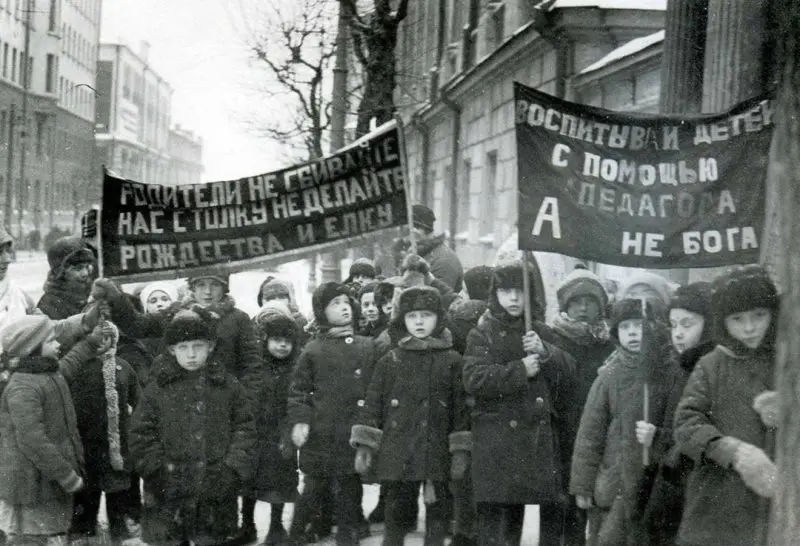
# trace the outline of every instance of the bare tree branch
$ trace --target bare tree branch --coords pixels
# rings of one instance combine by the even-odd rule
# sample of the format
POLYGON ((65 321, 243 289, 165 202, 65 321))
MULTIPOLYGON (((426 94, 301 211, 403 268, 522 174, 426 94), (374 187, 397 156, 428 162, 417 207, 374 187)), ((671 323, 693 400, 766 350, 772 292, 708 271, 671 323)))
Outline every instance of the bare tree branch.
POLYGON ((349 19, 348 24, 352 26, 356 30, 360 32, 370 32, 370 27, 358 13, 358 11, 355 0, 340 0, 340 3, 349 19))

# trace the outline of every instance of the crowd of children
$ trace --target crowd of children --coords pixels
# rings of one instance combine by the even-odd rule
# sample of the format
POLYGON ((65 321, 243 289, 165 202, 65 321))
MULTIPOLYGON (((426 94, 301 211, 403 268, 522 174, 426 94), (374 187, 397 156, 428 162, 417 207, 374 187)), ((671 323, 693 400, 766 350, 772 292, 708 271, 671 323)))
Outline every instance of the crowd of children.
POLYGON ((542 293, 524 288, 543 286, 538 266, 517 261, 474 268, 457 277, 467 293, 458 293, 432 274, 428 262, 416 255, 406 256, 396 277, 383 278, 366 260, 354 263, 346 283, 325 282, 314 290, 310 323, 298 310, 290 283, 270 277, 258 289, 259 310, 253 318, 236 308, 224 273, 214 269, 192 277, 182 298, 170 285, 154 282, 133 299, 108 279, 95 279, 92 251, 73 240, 55 246, 41 315, 23 317, 0 330, 8 379, 0 399, 0 527, 11 544, 63 544, 95 534, 102 493, 112 538, 154 544, 247 544, 257 540, 256 503, 265 502, 272 508, 264 545, 308 544, 336 528, 336 544, 355 546, 370 531, 363 509, 363 483, 380 483, 382 498, 369 520, 385 522, 384 545, 399 546, 417 525, 420 495, 425 507, 425 545, 520 545, 526 505, 539 505, 539 545, 763 545, 771 497, 775 491, 774 440, 777 422, 774 364, 779 298, 774 284, 759 266, 736 267, 712 282, 672 288, 664 278, 647 272, 630 276, 610 302, 602 280, 583 267, 571 272, 558 287, 559 314, 547 325, 542 293), (83 337, 60 343, 53 320, 84 311, 83 337), (119 355, 124 339, 142 342, 147 365, 134 365, 119 355), (62 310, 57 297, 68 298, 69 311, 62 310), (295 503, 290 525, 285 506, 295 503))

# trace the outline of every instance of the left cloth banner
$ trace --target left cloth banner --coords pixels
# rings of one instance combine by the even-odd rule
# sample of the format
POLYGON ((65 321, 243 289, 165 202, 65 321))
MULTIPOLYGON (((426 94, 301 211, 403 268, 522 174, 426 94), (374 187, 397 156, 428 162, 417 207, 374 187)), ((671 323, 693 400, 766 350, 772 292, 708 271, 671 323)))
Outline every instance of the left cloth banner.
POLYGON ((397 126, 387 124, 356 143, 330 156, 273 172, 234 180, 176 186, 143 183, 105 174, 103 184, 101 244, 105 276, 131 281, 172 273, 178 276, 188 276, 195 270, 224 264, 232 270, 243 270, 285 256, 288 261, 299 250, 354 238, 407 223, 406 192, 397 126))

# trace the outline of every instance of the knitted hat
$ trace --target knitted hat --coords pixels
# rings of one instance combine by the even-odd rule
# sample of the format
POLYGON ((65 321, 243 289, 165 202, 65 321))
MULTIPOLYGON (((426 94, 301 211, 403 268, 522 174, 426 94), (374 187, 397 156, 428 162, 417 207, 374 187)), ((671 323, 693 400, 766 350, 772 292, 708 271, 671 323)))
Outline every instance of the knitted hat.
POLYGON ((630 297, 629 294, 632 288, 638 285, 644 285, 650 288, 657 293, 664 307, 669 304, 671 293, 668 280, 661 276, 647 271, 643 271, 634 274, 623 281, 617 293, 617 299, 622 300, 630 297))
POLYGON ((21 358, 30 355, 42 345, 51 335, 55 331, 52 321, 44 315, 26 315, 8 324, 2 331, 0 342, 5 353, 11 357, 21 358))
POLYGON ((683 309, 697 314, 707 318, 711 316, 711 299, 712 289, 710 283, 701 281, 678 287, 673 294, 669 305, 669 309, 683 309))
POLYGON ((478 266, 470 269, 465 272, 463 281, 470 299, 486 301, 489 298, 492 276, 494 269, 488 266, 478 266))
MULTIPOLYGON (((325 315, 325 309, 330 302, 335 298, 341 295, 345 295, 350 297, 350 291, 345 285, 335 282, 326 282, 317 287, 312 296, 312 307, 315 320, 318 325, 328 325, 325 315)), ((352 306, 354 315, 358 306, 352 306)))
POLYGON ((272 299, 287 298, 291 301, 293 298, 293 292, 291 284, 283 279, 276 278, 272 278, 262 283, 257 299, 259 306, 261 306, 268 301, 272 299))
POLYGON ((164 334, 164 342, 170 346, 181 342, 197 340, 205 340, 214 341, 216 336, 209 324, 196 310, 184 310, 177 313, 165 329, 164 334))
POLYGON ((437 317, 437 326, 434 331, 434 336, 444 328, 445 310, 441 296, 438 290, 432 287, 424 286, 418 286, 405 289, 399 296, 396 307, 392 314, 395 318, 394 323, 404 331, 405 329, 405 315, 411 311, 422 310, 430 311, 435 313, 437 317))
POLYGON ((412 218, 414 227, 431 231, 433 230, 436 219, 434 212, 426 206, 421 204, 415 204, 412 208, 412 218))
POLYGON ((758 308, 766 308, 773 311, 778 311, 780 302, 776 287, 763 267, 755 265, 732 268, 713 282, 712 307, 715 317, 721 320, 730 315, 758 308))
POLYGON ((50 270, 50 275, 54 278, 60 278, 68 266, 88 263, 93 265, 96 261, 96 257, 91 248, 81 238, 69 236, 70 237, 63 237, 54 242, 47 252, 47 257, 50 270))
MULTIPOLYGON (((523 277, 523 268, 521 263, 510 262, 505 265, 496 266, 493 273, 488 306, 492 313, 496 315, 504 315, 505 311, 497 299, 497 290, 501 288, 507 289, 516 288, 522 290, 524 286, 523 277)), ((543 291, 540 271, 536 262, 531 262, 528 267, 531 292, 531 305, 534 321, 544 321, 546 301, 543 291)))
POLYGON ((581 268, 576 268, 563 280, 557 290, 557 294, 560 310, 565 313, 572 299, 582 296, 594 297, 603 313, 608 303, 608 296, 603 286, 599 277, 587 269, 581 268))
POLYGON ((147 285, 140 291, 139 296, 141 302, 144 309, 147 309, 147 302, 150 296, 155 292, 160 291, 166 293, 170 298, 174 302, 178 301, 178 292, 173 283, 162 281, 157 281, 147 285))
POLYGON ((200 280, 207 279, 215 280, 223 284, 226 294, 229 289, 229 273, 220 267, 211 267, 196 273, 194 273, 188 277, 187 281, 190 288, 191 289, 194 283, 200 280))
POLYGON ((366 258, 359 258, 350 266, 348 279, 344 283, 352 282, 356 276, 363 276, 373 280, 376 276, 377 272, 372 262, 366 258))
POLYGON ((282 302, 273 300, 265 303, 259 310, 254 318, 255 324, 261 339, 267 339, 271 337, 280 337, 288 339, 295 343, 299 336, 300 332, 300 328, 296 321, 292 318, 290 309, 282 302))
POLYGON ((620 323, 626 320, 643 318, 642 299, 622 299, 615 302, 611 308, 610 319, 610 333, 613 338, 618 339, 618 328, 620 323))

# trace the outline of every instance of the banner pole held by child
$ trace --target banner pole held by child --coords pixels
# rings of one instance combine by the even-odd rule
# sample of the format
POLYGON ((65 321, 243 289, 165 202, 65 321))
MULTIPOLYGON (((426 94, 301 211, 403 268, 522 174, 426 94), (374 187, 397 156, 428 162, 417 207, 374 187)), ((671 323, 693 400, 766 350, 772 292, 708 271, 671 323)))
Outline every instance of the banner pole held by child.
POLYGON ((417 247, 416 238, 413 231, 413 210, 411 181, 408 175, 407 167, 408 163, 407 158, 407 152, 405 134, 405 127, 402 118, 399 114, 395 114, 394 118, 396 122, 398 135, 398 145, 400 149, 401 166, 406 197, 407 221, 410 233, 410 252, 417 255, 417 247))

